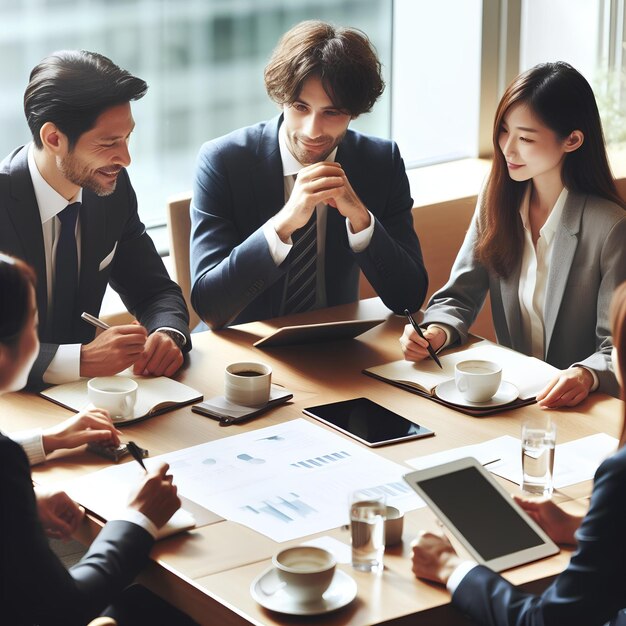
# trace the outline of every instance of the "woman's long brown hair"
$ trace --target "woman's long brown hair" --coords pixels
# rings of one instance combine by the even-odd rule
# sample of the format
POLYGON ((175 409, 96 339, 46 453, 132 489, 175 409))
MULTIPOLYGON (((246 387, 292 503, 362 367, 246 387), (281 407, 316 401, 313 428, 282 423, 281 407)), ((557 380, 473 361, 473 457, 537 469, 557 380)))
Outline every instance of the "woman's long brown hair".
POLYGON ((509 177, 505 158, 499 146, 499 137, 505 116, 512 106, 523 103, 528 106, 537 118, 563 141, 576 129, 584 134, 583 146, 564 156, 562 175, 563 184, 570 190, 602 197, 625 207, 619 195, 608 162, 601 123, 593 91, 584 77, 569 64, 562 62, 539 64, 517 77, 504 93, 496 112, 493 130, 494 159, 481 204, 479 224, 480 236, 475 251, 477 259, 490 270, 503 277, 508 277, 520 261, 523 247, 523 230, 519 214, 519 208, 529 182, 516 182, 509 177))

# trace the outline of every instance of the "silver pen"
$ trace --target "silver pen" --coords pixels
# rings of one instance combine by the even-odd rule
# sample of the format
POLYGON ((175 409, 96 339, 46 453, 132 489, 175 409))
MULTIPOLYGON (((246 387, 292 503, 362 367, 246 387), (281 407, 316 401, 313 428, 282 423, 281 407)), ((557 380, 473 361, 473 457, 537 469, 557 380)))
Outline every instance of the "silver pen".
POLYGON ((96 317, 84 311, 81 315, 82 319, 95 327, 105 330, 109 329, 111 327, 107 323, 96 317))

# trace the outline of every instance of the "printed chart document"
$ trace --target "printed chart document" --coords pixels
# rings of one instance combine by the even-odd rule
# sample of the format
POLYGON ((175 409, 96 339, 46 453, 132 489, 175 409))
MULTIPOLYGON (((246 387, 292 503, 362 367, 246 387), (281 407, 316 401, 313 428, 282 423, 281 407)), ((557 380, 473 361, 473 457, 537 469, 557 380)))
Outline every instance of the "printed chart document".
MULTIPOLYGON (((145 460, 147 467, 167 461, 180 494, 207 509, 225 518, 242 524, 279 542, 286 541, 338 527, 349 522, 348 505, 350 491, 363 488, 374 494, 385 493, 388 503, 406 512, 425 504, 402 479, 407 467, 390 461, 321 427, 300 418, 285 423, 224 438, 145 460)), ((80 479, 86 485, 91 480, 92 489, 76 494, 71 482, 64 486, 69 495, 98 514, 98 498, 137 477, 138 467, 136 463, 126 463, 93 473, 80 479), (80 500, 89 496, 89 505, 80 500)))
MULTIPOLYGON (((127 418, 115 420, 116 425, 123 425, 136 422, 203 399, 201 392, 179 382, 166 377, 141 377, 123 373, 119 376, 130 378, 138 382, 137 399, 133 415, 127 418)), ((80 411, 90 404, 87 388, 88 379, 82 379, 77 381, 54 386, 42 391, 40 395, 71 410, 80 411)))
MULTIPOLYGON (((482 443, 461 447, 407 460, 407 464, 416 469, 422 469, 466 457, 474 457, 490 471, 521 486, 522 478, 521 453, 521 440, 510 436, 503 436, 482 443)), ((554 487, 558 489, 592 479, 599 465, 617 449, 618 440, 604 433, 600 433, 562 444, 557 444, 555 448, 554 473, 554 487)))
POLYGON ((474 344, 469 348, 455 352, 438 355, 443 368, 438 367, 431 358, 417 363, 401 360, 365 369, 364 373, 373 377, 425 396, 461 411, 471 414, 494 412, 502 409, 487 408, 482 409, 478 406, 469 407, 453 405, 435 396, 436 385, 455 378, 455 364, 461 361, 477 359, 494 361, 502 366, 502 380, 512 383, 519 391, 519 399, 505 407, 521 406, 533 402, 536 395, 550 380, 556 376, 559 370, 546 362, 527 356, 487 340, 483 340, 474 344))

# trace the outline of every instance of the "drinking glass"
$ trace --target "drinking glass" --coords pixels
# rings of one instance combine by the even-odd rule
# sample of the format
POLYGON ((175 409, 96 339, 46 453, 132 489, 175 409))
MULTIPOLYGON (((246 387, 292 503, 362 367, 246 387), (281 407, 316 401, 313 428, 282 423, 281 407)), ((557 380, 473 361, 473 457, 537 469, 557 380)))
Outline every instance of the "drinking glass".
POLYGON ((385 536, 386 500, 384 494, 374 494, 366 490, 359 490, 351 493, 350 512, 352 555, 352 566, 361 571, 378 572, 383 570, 384 541, 385 536))
POLYGON ((554 462, 556 435, 556 425, 550 420, 540 423, 535 420, 523 422, 522 427, 521 447, 522 455, 522 469, 523 475, 522 490, 530 494, 548 497, 552 495, 554 462))

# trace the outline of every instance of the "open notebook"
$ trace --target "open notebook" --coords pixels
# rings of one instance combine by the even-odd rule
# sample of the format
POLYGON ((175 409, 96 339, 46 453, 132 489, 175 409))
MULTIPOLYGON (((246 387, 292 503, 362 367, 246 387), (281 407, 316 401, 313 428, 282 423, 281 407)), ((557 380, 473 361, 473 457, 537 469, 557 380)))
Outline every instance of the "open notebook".
MULTIPOLYGON (((166 377, 155 377, 151 378, 120 374, 126 377, 133 378, 138 384, 137 399, 133 415, 127 418, 115 420, 116 425, 124 425, 136 422, 203 399, 203 394, 186 385, 166 377)), ((82 379, 78 381, 54 386, 41 392, 42 396, 71 410, 80 411, 90 403, 87 390, 88 379, 82 379)))
POLYGON ((437 385, 455 378, 455 364, 463 360, 478 359, 494 361, 502 366, 502 380, 507 381, 516 386, 519 392, 518 398, 503 407, 504 409, 527 405, 535 401, 535 396, 558 373, 558 369, 545 362, 498 345, 483 339, 465 350, 439 355, 443 369, 439 368, 430 358, 418 363, 402 360, 366 369, 363 373, 427 397, 463 412, 473 415, 480 415, 503 410, 502 406, 498 407, 462 406, 448 402, 437 396, 435 392, 437 385))

